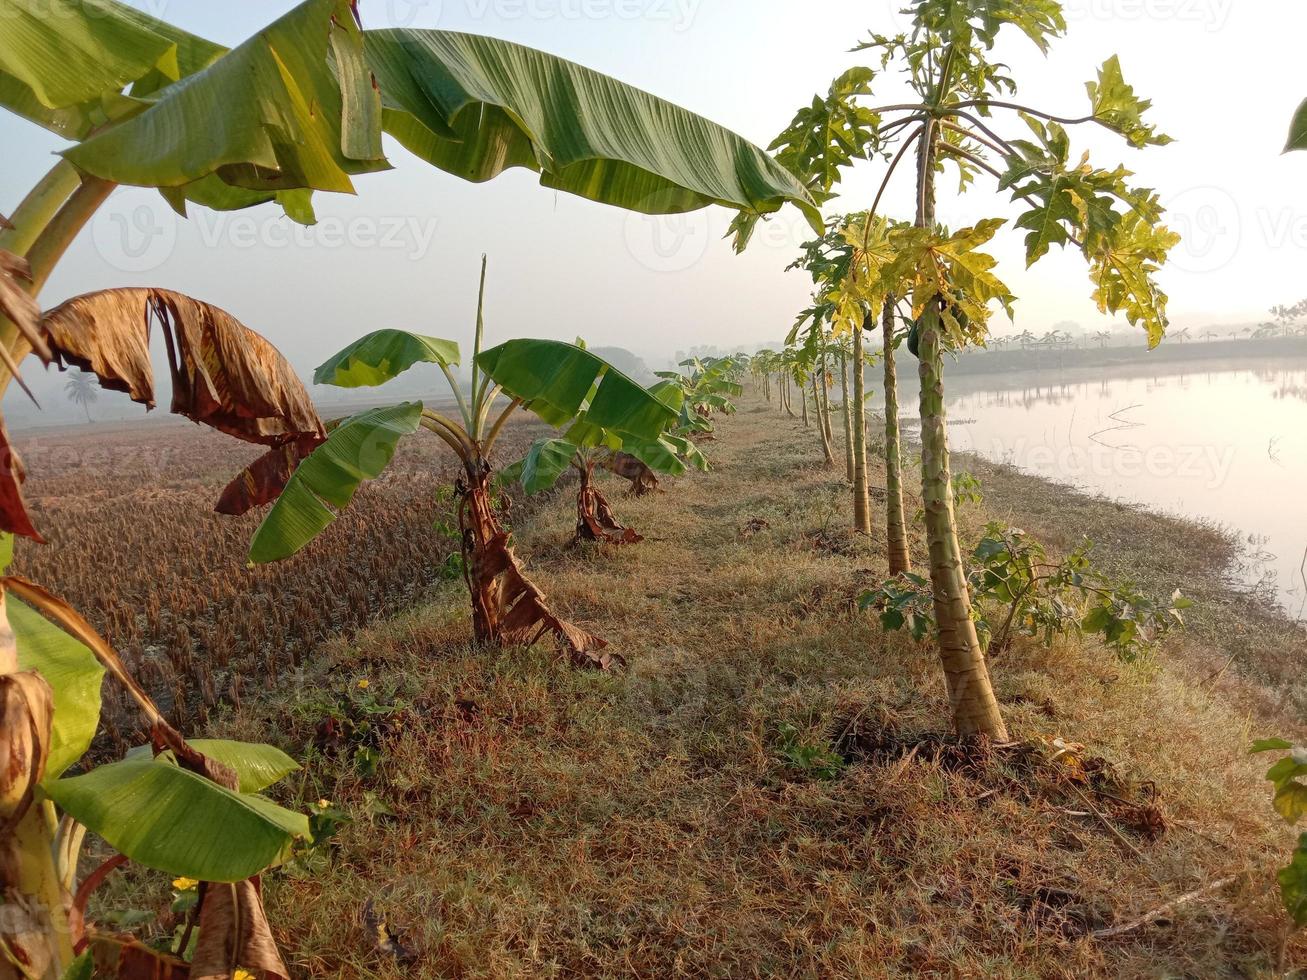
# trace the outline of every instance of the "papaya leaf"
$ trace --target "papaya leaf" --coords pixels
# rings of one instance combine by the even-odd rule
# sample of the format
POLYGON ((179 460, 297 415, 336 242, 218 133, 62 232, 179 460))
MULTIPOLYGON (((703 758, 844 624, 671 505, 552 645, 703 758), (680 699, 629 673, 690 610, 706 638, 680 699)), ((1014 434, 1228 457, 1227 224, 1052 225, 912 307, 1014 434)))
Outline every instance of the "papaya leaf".
POLYGON ((1277 873, 1283 902, 1295 925, 1301 927, 1307 924, 1307 832, 1300 836, 1291 860, 1290 864, 1277 873))
POLYGON ((1125 82, 1118 57, 1114 55, 1098 70, 1098 80, 1085 83, 1091 103, 1091 111, 1096 121, 1124 137, 1133 146, 1138 148, 1148 145, 1165 145, 1174 141, 1170 137, 1157 132, 1155 126, 1144 123, 1142 116, 1153 105, 1151 100, 1139 98, 1132 87, 1125 82))

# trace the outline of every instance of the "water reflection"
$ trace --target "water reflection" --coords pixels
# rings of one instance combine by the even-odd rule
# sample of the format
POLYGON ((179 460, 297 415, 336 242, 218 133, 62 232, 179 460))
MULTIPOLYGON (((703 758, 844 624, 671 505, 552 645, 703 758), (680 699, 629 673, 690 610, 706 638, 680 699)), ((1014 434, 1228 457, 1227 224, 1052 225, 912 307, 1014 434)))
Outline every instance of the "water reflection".
POLYGON ((1241 531, 1261 566, 1261 573, 1294 615, 1307 611, 1307 362, 1257 363, 1235 369, 1215 371, 1206 366, 1186 372, 1180 364, 1171 373, 1140 371, 1131 376, 1104 378, 1089 370, 1039 377, 954 377, 955 391, 948 406, 954 448, 1010 463, 1022 469, 1106 495, 1218 523, 1241 531))

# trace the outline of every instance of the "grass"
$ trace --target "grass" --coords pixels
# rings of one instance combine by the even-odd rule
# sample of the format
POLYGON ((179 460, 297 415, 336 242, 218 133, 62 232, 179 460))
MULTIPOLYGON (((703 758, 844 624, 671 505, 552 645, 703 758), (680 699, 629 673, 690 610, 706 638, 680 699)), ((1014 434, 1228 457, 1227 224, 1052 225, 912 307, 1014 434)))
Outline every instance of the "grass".
MULTIPOLYGON (((1262 763, 1245 749, 1298 695, 1278 691, 1270 653, 1264 671, 1249 656, 1206 683, 1231 600, 1146 664, 1125 667, 1097 646, 1068 642, 1046 649, 1020 639, 992 668, 1013 737, 1041 747, 1056 738, 1086 746, 1080 757, 1123 797, 1157 804, 1166 832, 1135 819, 1144 809, 1100 800, 1094 817, 1063 767, 1037 752, 1008 751, 962 764, 944 738, 946 698, 932 650, 878 631, 853 600, 885 571, 883 541, 848 534, 843 473, 823 468, 814 434, 751 399, 738 415, 719 421, 713 472, 665 482, 666 493, 636 500, 611 494, 619 518, 648 537, 633 548, 568 547, 574 508, 566 490, 515 529, 519 549, 556 610, 609 639, 630 665, 611 676, 573 671, 548 650, 474 650, 463 596, 449 585, 424 605, 318 652, 292 689, 252 699, 211 723, 211 734, 277 742, 307 763, 282 796, 306 808, 322 797, 353 818, 330 844, 266 880, 269 917, 292 971, 307 976, 389 977, 734 976, 1269 976, 1305 960, 1307 944, 1287 932, 1271 876, 1291 838, 1270 810, 1262 763), (376 772, 320 733, 322 719, 366 706, 391 705, 376 772), (1234 873, 1240 881, 1116 939, 1087 936, 1234 873), (379 950, 360 922, 368 901, 417 958, 409 964, 379 950)), ((1058 546, 1101 521, 1101 551, 1159 588, 1207 581, 1224 538, 1177 522, 1142 536, 1153 520, 1008 472, 969 467, 986 481, 987 501, 961 514, 969 541, 988 518, 1012 519, 1058 546)), ((103 894, 100 907, 142 902, 158 876, 130 873, 103 894)))

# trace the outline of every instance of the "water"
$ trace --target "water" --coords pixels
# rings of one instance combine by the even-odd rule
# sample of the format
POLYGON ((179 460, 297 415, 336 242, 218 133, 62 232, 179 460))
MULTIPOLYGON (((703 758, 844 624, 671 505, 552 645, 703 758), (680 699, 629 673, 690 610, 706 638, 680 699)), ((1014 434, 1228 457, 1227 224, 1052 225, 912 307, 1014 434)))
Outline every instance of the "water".
POLYGON ((1173 514, 1204 519, 1238 531, 1249 545, 1251 575, 1274 589, 1287 609, 1300 618, 1307 608, 1307 360, 1252 361, 1227 369, 1172 364, 1153 372, 1105 378, 1092 369, 1029 375, 954 376, 948 407, 951 443, 956 451, 971 451, 1053 480, 1173 514))

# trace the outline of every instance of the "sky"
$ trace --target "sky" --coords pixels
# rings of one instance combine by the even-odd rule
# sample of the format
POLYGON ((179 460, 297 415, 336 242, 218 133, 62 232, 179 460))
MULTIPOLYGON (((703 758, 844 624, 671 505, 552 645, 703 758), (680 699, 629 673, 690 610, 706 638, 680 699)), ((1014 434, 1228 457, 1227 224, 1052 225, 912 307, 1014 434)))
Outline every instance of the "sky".
MULTIPOLYGON (((300 230, 271 205, 229 215, 192 209, 190 220, 177 219, 153 190, 119 189, 78 239, 40 297, 47 308, 72 295, 118 285, 170 287, 223 307, 271 339, 303 374, 356 336, 381 327, 398 327, 469 342, 480 256, 488 253, 487 340, 540 336, 627 347, 659 368, 672 352, 702 344, 748 348, 782 337, 812 291, 806 273, 785 271, 810 231, 796 210, 788 207, 765 226, 743 257, 723 238, 731 215, 721 208, 654 220, 541 188, 535 175, 520 169, 478 186, 434 170, 387 141, 391 172, 356 178, 357 196, 317 194, 318 227, 300 230)), ((1022 85, 1023 99, 1055 113, 1082 114, 1088 105, 1084 84, 1109 55, 1119 54, 1127 82, 1154 101, 1152 119, 1177 141, 1168 147, 1134 151, 1102 131, 1074 133, 1100 166, 1124 164, 1161 193, 1184 240, 1161 278, 1176 326, 1258 321, 1269 306, 1301 299, 1303 259, 1307 253, 1307 153, 1280 155, 1293 110, 1307 93, 1299 46, 1307 31, 1307 5, 1297 0, 1067 0, 1068 33, 1046 58, 1020 37, 997 51, 1022 85)), ((570 58, 678 103, 765 145, 816 92, 861 58, 848 50, 869 31, 895 32, 907 25, 894 0, 361 0, 364 26, 436 27, 494 35, 570 58)), ((996 332, 1045 331, 1059 321, 1075 321, 1091 332, 1112 325, 1093 308, 1083 260, 1077 253, 1053 254, 1026 271, 1019 233, 1003 233, 996 248, 1001 274, 1018 297, 1015 326, 996 319, 996 332)), ((292 0, 133 0, 138 7, 212 40, 234 45, 293 5, 292 0)), ((62 141, 14 116, 0 116, 0 213, 9 212, 50 164, 62 141)), ((953 228, 1014 210, 983 181, 963 199, 948 179, 940 184, 939 218, 953 228)), ((879 162, 862 164, 846 180, 830 210, 866 208, 884 172, 879 162)), ((910 168, 901 168, 886 199, 886 210, 910 213, 910 168)), ((898 101, 898 81, 888 74, 877 80, 875 101, 898 101)), ((47 392, 57 379, 37 379, 47 392)))

